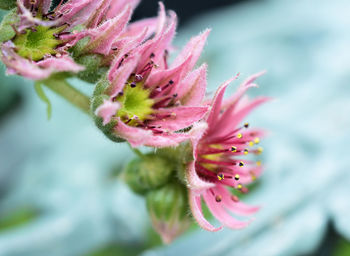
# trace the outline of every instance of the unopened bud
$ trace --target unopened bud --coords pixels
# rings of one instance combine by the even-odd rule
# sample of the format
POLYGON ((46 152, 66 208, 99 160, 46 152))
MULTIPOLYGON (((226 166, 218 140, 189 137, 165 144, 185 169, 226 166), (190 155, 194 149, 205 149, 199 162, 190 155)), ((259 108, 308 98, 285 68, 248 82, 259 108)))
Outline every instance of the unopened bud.
POLYGON ((152 191, 148 193, 146 199, 147 209, 150 215, 153 227, 158 232, 162 239, 164 243, 169 243, 186 230, 189 226, 191 222, 190 218, 187 214, 189 210, 188 211, 187 195, 187 191, 185 186, 179 183, 169 183, 163 187, 152 191))
POLYGON ((143 194, 153 189, 159 188, 164 185, 169 181, 174 170, 173 164, 169 160, 162 157, 154 154, 150 154, 143 157, 135 159, 128 163, 125 169, 124 176, 125 181, 134 192, 141 194, 143 194))

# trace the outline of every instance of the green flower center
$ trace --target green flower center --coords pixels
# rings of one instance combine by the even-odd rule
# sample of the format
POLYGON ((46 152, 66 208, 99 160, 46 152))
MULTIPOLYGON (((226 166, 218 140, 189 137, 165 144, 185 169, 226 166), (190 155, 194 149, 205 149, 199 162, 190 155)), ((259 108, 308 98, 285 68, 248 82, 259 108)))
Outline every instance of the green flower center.
POLYGON ((55 48, 63 42, 59 40, 53 35, 60 33, 65 27, 53 28, 42 26, 36 26, 35 32, 28 28, 24 34, 16 35, 13 41, 16 46, 18 54, 23 57, 29 59, 36 61, 43 59, 45 55, 53 55, 57 53, 55 48))
POLYGON ((120 117, 123 122, 128 123, 128 125, 135 126, 137 125, 139 121, 144 121, 150 118, 150 114, 152 114, 153 110, 152 106, 154 105, 154 100, 150 98, 150 91, 144 88, 142 83, 141 82, 137 83, 130 83, 126 85, 124 89, 123 94, 118 96, 116 99, 121 105, 121 108, 117 111, 117 116, 120 117))

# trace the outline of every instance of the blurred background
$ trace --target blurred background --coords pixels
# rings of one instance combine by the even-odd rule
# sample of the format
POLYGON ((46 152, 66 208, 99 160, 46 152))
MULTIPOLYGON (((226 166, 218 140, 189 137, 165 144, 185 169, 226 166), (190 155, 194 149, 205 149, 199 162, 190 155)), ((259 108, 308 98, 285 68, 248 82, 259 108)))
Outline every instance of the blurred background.
MULTIPOLYGON (((240 71, 239 82, 251 74, 263 70, 269 72, 258 81, 260 88, 250 91, 251 96, 266 95, 276 99, 253 113, 247 121, 270 131, 269 137, 262 142, 264 147, 263 160, 267 171, 245 200, 252 204, 262 205, 262 209, 248 228, 236 231, 227 229, 217 233, 211 233, 198 229, 195 225, 184 235, 168 246, 163 246, 159 238, 151 229, 143 199, 133 194, 117 177, 122 167, 133 155, 126 146, 109 142, 94 126, 90 119, 50 92, 46 92, 53 104, 52 120, 47 121, 45 105, 38 99, 31 82, 14 76, 6 77, 3 65, 0 73, 0 256, 65 256, 174 255, 306 256, 350 256, 350 166, 349 162, 350 122, 350 32, 350 0, 268 0, 242 1, 165 0, 166 7, 176 11, 180 19, 180 27, 174 44, 180 48, 193 36, 209 26, 212 30, 201 61, 209 64, 209 91, 213 91, 224 81, 240 71)), ((144 0, 135 13, 134 19, 153 16, 157 13, 157 1, 144 0)), ((89 94, 93 86, 78 81, 71 81, 89 94)), ((231 91, 235 90, 238 84, 231 85, 231 91)))

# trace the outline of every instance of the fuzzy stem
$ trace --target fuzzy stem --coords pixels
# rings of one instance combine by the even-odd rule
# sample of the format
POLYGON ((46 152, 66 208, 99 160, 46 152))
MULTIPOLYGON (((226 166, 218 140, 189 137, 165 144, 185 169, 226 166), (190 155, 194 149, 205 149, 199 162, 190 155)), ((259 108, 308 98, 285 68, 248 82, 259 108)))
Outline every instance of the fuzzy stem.
POLYGON ((81 110, 86 114, 90 114, 90 101, 89 97, 85 95, 70 85, 66 80, 62 79, 56 79, 53 78, 42 81, 44 85, 56 93, 81 110))

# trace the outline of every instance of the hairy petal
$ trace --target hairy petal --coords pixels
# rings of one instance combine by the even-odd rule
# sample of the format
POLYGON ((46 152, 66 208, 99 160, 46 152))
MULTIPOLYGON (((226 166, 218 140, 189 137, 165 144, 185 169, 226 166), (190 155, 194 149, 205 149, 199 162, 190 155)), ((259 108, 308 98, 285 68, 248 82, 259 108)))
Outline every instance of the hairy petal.
POLYGON ((102 104, 96 109, 95 114, 103 119, 103 125, 105 125, 109 123, 114 115, 115 115, 117 111, 120 107, 120 104, 117 102, 113 102, 109 100, 104 100, 103 104, 102 104))

